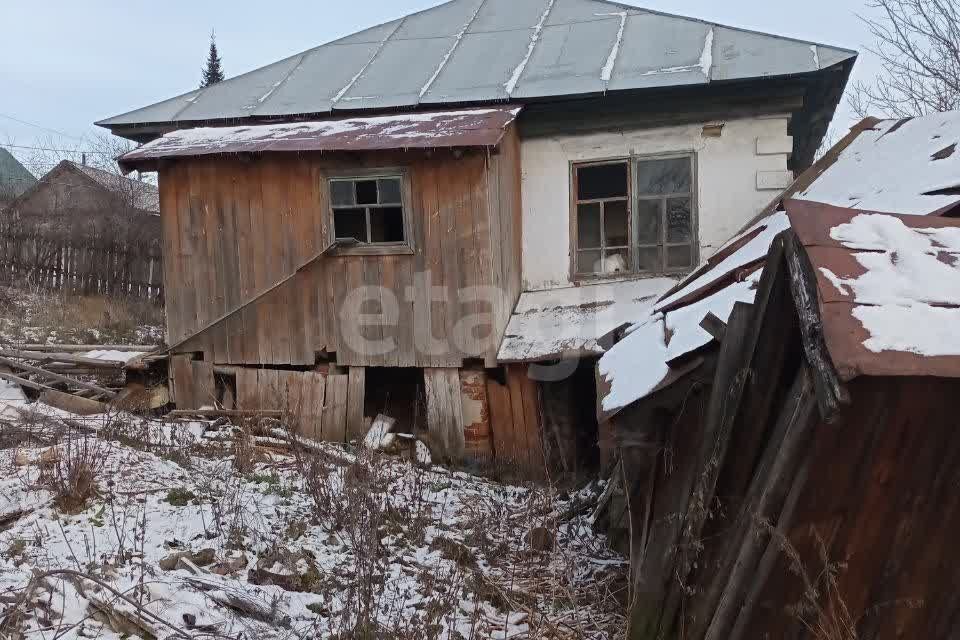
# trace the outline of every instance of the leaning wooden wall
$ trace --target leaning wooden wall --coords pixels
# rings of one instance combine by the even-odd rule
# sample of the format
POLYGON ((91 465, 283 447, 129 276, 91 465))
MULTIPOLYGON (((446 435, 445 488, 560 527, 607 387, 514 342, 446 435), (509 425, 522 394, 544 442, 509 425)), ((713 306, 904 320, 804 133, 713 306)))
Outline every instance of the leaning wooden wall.
POLYGON ((509 134, 499 155, 482 151, 355 154, 270 154, 251 160, 229 157, 182 160, 159 168, 164 245, 169 342, 174 345, 261 294, 327 246, 330 240, 324 172, 352 167, 406 167, 411 177, 412 201, 409 205, 413 234, 414 255, 332 256, 321 258, 284 285, 175 349, 179 352, 203 352, 203 358, 217 363, 311 365, 319 351, 336 352, 339 365, 357 366, 459 367, 466 357, 482 357, 491 365, 519 289, 519 167, 516 134, 509 134), (398 326, 360 326, 356 318, 341 318, 340 307, 351 291, 370 284, 392 291, 399 303, 398 326), (475 304, 461 304, 456 294, 465 287, 493 285, 505 293, 496 297, 488 321, 473 332, 459 330, 458 324, 470 313, 481 309, 475 304), (357 328, 365 338, 394 340, 396 347, 386 353, 364 352, 346 338, 357 328), (430 303, 429 293, 413 277, 429 271, 432 285, 445 289, 448 300, 430 303), (450 346, 432 352, 425 347, 428 336, 450 346))

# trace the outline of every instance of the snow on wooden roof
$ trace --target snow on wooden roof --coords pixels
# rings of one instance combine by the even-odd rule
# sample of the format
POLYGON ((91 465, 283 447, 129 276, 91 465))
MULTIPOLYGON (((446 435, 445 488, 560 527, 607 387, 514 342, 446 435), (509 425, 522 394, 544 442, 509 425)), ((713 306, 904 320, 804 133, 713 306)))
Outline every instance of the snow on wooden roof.
POLYGON ((530 362, 558 358, 563 356, 604 353, 600 340, 616 329, 634 321, 649 312, 657 298, 677 282, 671 278, 650 278, 637 280, 602 283, 522 293, 507 326, 498 355, 499 362, 530 362))
MULTIPOLYGON (((606 387, 600 394, 600 412, 607 416, 679 378, 677 372, 691 355, 711 342, 711 337, 699 325, 709 310, 726 322, 734 301, 753 302, 753 289, 744 289, 744 282, 757 280, 773 238, 806 214, 814 223, 828 208, 819 205, 808 207, 785 199, 791 197, 805 201, 820 199, 848 211, 870 207, 877 211, 938 216, 960 203, 960 155, 953 153, 960 140, 960 112, 948 112, 904 120, 865 120, 804 174, 774 202, 757 222, 724 245, 719 251, 659 300, 648 313, 638 316, 628 336, 602 356, 597 369, 606 387), (783 207, 807 212, 788 216, 783 207)), ((899 309, 887 312, 891 315, 907 313, 899 309)), ((933 217, 931 225, 943 224, 933 217)), ((855 357, 853 367, 862 366, 855 357)), ((867 316, 877 311, 863 311, 867 316)))
POLYGON ((789 201, 786 206, 794 230, 806 250, 816 274, 825 343, 840 377, 846 381, 860 375, 931 375, 960 378, 960 220, 940 217, 897 215, 847 209, 800 201, 789 201))
POLYGON ((494 107, 486 108, 414 113, 277 124, 268 124, 233 127, 203 127, 173 131, 120 157, 120 165, 128 170, 149 165, 161 158, 195 156, 229 153, 276 151, 365 151, 386 149, 494 146, 500 142, 508 125, 517 117, 521 107, 494 107))
POLYGON ((112 128, 158 123, 267 118, 361 110, 388 109, 598 95, 611 91, 695 85, 819 72, 856 58, 855 51, 735 28, 603 0, 454 0, 353 34, 202 89, 98 122, 112 128))
POLYGON ((884 120, 861 132, 811 185, 793 196, 795 198, 851 208, 917 215, 929 214, 960 203, 960 153, 956 153, 960 138, 960 110, 898 120, 884 120))

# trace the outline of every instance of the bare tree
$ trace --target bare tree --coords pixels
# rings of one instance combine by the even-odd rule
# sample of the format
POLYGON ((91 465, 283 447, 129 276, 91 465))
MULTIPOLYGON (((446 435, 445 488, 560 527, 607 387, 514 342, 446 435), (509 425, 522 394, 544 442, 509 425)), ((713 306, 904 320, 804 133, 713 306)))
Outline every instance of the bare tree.
POLYGON ((859 82, 854 85, 848 99, 851 109, 861 117, 871 114, 901 118, 960 108, 960 0, 869 0, 868 7, 876 11, 877 16, 861 16, 876 41, 870 51, 880 59, 882 71, 873 82, 859 82))

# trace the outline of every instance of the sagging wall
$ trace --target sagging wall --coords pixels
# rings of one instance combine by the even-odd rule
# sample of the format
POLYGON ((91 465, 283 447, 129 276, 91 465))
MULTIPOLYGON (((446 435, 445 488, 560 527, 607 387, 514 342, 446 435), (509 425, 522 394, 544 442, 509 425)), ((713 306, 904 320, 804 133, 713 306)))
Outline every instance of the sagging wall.
POLYGON ((466 357, 482 357, 491 365, 520 288, 519 142, 511 130, 495 153, 482 150, 415 152, 266 154, 249 159, 227 156, 177 161, 161 167, 159 172, 166 266, 168 341, 180 353, 203 352, 203 359, 219 364, 314 365, 317 353, 336 353, 335 363, 347 366, 460 367, 466 357), (411 196, 408 211, 413 247, 409 254, 323 256, 298 272, 299 267, 330 244, 331 234, 324 177, 331 169, 402 167, 409 172, 411 196), (359 308, 344 303, 362 288, 392 293, 397 306, 368 298, 359 308), (488 304, 461 300, 463 289, 488 286, 497 293, 488 304), (485 313, 483 323, 461 323, 466 317, 485 313), (270 292, 270 287, 293 273, 295 277, 270 292), (256 301, 233 313, 251 299, 256 301))
POLYGON ((700 260, 707 258, 770 201, 793 178, 787 169, 787 160, 792 144, 787 132, 788 115, 726 120, 718 137, 704 133, 704 123, 699 124, 598 133, 526 138, 521 143, 523 222, 523 290, 543 289, 570 285, 570 163, 575 162, 671 153, 694 152, 696 156, 696 177, 700 260))

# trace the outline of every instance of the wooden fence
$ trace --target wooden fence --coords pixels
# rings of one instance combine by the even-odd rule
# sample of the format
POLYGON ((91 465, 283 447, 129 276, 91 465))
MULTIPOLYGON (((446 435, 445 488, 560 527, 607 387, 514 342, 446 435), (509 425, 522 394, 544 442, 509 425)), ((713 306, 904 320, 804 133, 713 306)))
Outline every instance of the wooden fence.
POLYGON ((164 298, 162 257, 158 216, 143 216, 134 224, 116 224, 116 220, 99 220, 78 230, 80 220, 71 220, 67 225, 46 221, 15 219, 6 215, 0 217, 0 281, 86 295, 128 296, 162 302, 164 298))

